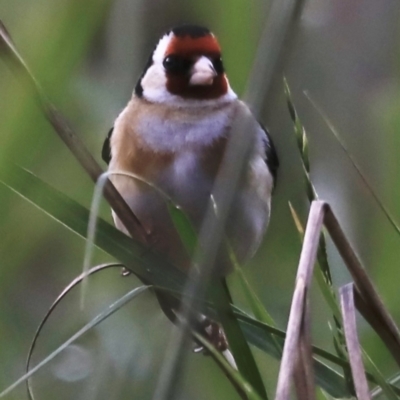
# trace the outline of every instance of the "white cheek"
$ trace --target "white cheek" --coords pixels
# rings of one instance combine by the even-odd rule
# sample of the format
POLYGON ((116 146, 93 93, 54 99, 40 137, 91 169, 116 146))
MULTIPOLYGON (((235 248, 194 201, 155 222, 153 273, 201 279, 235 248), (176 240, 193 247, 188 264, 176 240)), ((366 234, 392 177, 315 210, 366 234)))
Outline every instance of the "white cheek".
POLYGON ((170 33, 163 36, 159 42, 154 52, 153 56, 153 60, 155 64, 160 64, 162 63, 166 53, 168 47, 173 36, 173 35, 172 31, 170 33))
POLYGON ((167 79, 163 67, 160 65, 152 65, 147 71, 145 75, 142 79, 143 94, 145 98, 151 101, 155 101, 160 102, 167 100, 170 95, 166 88, 167 79))

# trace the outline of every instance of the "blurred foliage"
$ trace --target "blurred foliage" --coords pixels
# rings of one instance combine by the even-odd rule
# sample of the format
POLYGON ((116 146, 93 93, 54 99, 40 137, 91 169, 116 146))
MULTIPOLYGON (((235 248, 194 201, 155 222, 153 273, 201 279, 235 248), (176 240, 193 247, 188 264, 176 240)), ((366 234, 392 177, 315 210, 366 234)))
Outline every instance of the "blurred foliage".
MULTIPOLYGON (((271 131, 281 162, 278 186, 274 197, 271 223, 263 246, 245 271, 249 282, 281 328, 286 323, 300 247, 288 206, 290 200, 304 218, 308 209, 303 186, 301 166, 285 101, 282 83, 283 73, 287 76, 296 105, 308 132, 312 178, 320 197, 330 202, 351 241, 370 272, 392 314, 399 321, 397 265, 400 254, 399 238, 381 213, 338 144, 302 92, 307 89, 327 113, 376 191, 395 217, 400 221, 398 162, 400 120, 398 111, 399 51, 398 35, 400 5, 394 0, 373 1, 309 0, 296 35, 267 98, 263 120, 271 131)), ((232 86, 239 93, 243 92, 261 30, 267 17, 270 3, 259 0, 185 0, 86 0, 7 0, 0 2, 0 15, 32 70, 52 100, 67 115, 98 159, 102 142, 119 111, 127 101, 142 67, 156 40, 166 28, 182 22, 200 23, 210 27, 219 37, 232 86)), ((84 247, 83 241, 4 187, 0 186, 0 361, 0 387, 4 388, 22 374, 30 339, 44 312, 64 286, 81 271, 84 247)), ((33 386, 40 399, 98 399, 129 398, 133 392, 137 398, 150 398, 172 326, 161 313, 153 297, 147 293, 92 332, 67 354, 57 359, 33 379, 33 386), (83 373, 72 369, 77 364, 88 366, 83 373)), ((5 171, 11 162, 35 171, 44 180, 89 207, 93 186, 6 66, 0 62, 0 168, 5 171)), ((35 359, 39 360, 60 344, 99 310, 137 283, 134 277, 123 279, 111 270, 92 279, 86 312, 79 312, 77 296, 71 295, 50 320, 39 343, 35 359)), ((207 357, 191 355, 181 396, 185 399, 234 398, 235 394, 226 379, 207 357)), ((387 375, 395 370, 382 344, 367 326, 360 323, 361 340, 372 358, 387 375)), ((326 321, 327 309, 316 289, 313 298, 313 338, 317 344, 330 347, 331 335, 326 321)), ((254 354, 265 375, 267 391, 273 393, 278 363, 258 351, 254 354)), ((338 285, 349 280, 339 257, 327 242, 334 283, 338 285)), ((230 279, 236 303, 245 305, 234 274, 230 279)), ((111 258, 98 250, 93 262, 106 262, 111 258)), ((20 400, 26 393, 20 388, 7 398, 20 400)), ((104 204, 101 215, 110 220, 109 208, 104 204)))

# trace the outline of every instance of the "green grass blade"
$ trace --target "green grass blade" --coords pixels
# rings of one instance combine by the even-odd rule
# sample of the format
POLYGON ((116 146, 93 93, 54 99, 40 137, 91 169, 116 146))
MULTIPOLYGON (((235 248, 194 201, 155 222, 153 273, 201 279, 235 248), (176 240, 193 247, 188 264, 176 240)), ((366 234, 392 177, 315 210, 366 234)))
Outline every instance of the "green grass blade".
POLYGON ((0 393, 0 398, 2 398, 8 394, 19 385, 24 382, 40 369, 51 361, 67 347, 91 329, 96 326, 122 307, 149 288, 149 286, 142 286, 132 290, 113 303, 106 309, 99 314, 66 341, 53 352, 29 371, 7 388, 0 393))
POLYGON ((221 353, 216 350, 214 346, 209 343, 204 337, 195 332, 192 333, 200 343, 208 350, 211 355, 217 362, 225 372, 226 374, 240 390, 240 391, 244 393, 249 400, 261 400, 261 398, 258 394, 253 388, 243 377, 237 370, 232 367, 222 355, 221 353))
POLYGON ((365 367, 366 371, 373 375, 376 379, 378 384, 381 388, 383 393, 388 400, 398 400, 399 398, 389 383, 387 382, 382 373, 368 355, 364 350, 362 353, 365 367))
MULTIPOLYGON (((166 288, 173 292, 181 292, 185 278, 184 274, 162 257, 151 251, 146 247, 128 237, 100 217, 98 221, 95 245, 117 259, 141 278, 151 282, 157 287, 166 288)), ((87 227, 89 216, 89 210, 52 187, 33 174, 17 166, 10 164, 6 172, 0 170, 0 182, 43 211, 57 221, 86 240, 87 227)))
POLYGON ((334 317, 339 321, 341 321, 341 316, 336 297, 333 296, 331 288, 327 282, 325 278, 323 273, 320 268, 316 268, 314 276, 316 279, 321 292, 324 298, 334 317))
MULTIPOLYGON (((392 388, 396 393, 396 389, 400 390, 395 386, 400 380, 400 372, 397 372, 387 379, 386 381, 392 388)), ((381 395, 383 395, 383 391, 381 387, 379 386, 378 386, 371 391, 371 397, 375 399, 376 398, 380 398, 381 395)))
MULTIPOLYGON (((315 276, 322 294, 331 310, 334 318, 336 328, 332 329, 334 342, 338 355, 342 358, 347 358, 347 349, 345 345, 344 340, 341 316, 336 295, 333 289, 329 265, 326 252, 326 245, 324 235, 321 235, 317 258, 320 268, 316 269, 315 276)), ((310 189, 313 189, 314 196, 316 196, 315 190, 310 180, 310 167, 308 155, 308 148, 306 132, 298 116, 294 105, 292 101, 289 87, 286 80, 284 80, 285 91, 287 99, 289 110, 293 123, 295 136, 297 140, 306 179, 306 189, 310 201, 313 200, 310 189)), ((391 216, 387 209, 376 194, 362 173, 358 165, 333 126, 326 116, 306 92, 306 96, 320 115, 331 131, 347 155, 363 181, 395 229, 400 233, 400 229, 391 216)), ((289 205, 294 222, 302 240, 303 239, 304 231, 301 221, 292 205, 289 202, 289 205)), ((372 367, 369 370, 369 379, 379 384, 382 382, 386 383, 380 371, 372 367)), ((343 368, 347 382, 352 386, 352 377, 348 367, 343 368)))
MULTIPOLYGON (((250 285, 231 247, 228 242, 227 245, 231 261, 234 267, 234 271, 239 279, 242 291, 246 299, 255 318, 264 323, 272 326, 276 326, 275 322, 255 292, 250 285)), ((270 334, 266 332, 269 337, 268 339, 274 342, 276 349, 279 354, 282 354, 283 347, 279 342, 275 340, 275 337, 270 334)))
MULTIPOLYGON (((350 368, 349 362, 323 349, 316 346, 312 346, 312 350, 314 355, 314 362, 317 384, 332 396, 338 398, 346 397, 350 396, 348 389, 343 386, 344 380, 342 376, 315 357, 316 356, 336 365, 343 368, 350 368), (331 381, 338 384, 337 388, 332 392, 332 388, 331 381)), ((276 359, 280 359, 280 354, 276 352, 273 342, 268 340, 262 331, 267 332, 274 336, 279 343, 283 345, 286 334, 285 332, 273 326, 271 326, 255 319, 238 308, 234 306, 234 312, 238 319, 248 341, 276 359)), ((369 382, 376 384, 380 384, 380 380, 375 376, 373 368, 367 369, 367 378, 369 382)), ((400 390, 393 385, 400 380, 400 374, 387 381, 392 390, 400 396, 400 390)), ((380 389, 376 389, 377 393, 380 389)))
POLYGON ((215 282, 211 285, 212 287, 211 294, 213 302, 228 340, 229 345, 240 373, 252 386, 263 399, 267 399, 268 397, 258 368, 248 343, 238 321, 233 313, 230 302, 230 296, 226 284, 222 280, 219 282, 215 282))
MULTIPOLYGON (((232 312, 230 301, 230 296, 225 282, 219 281, 214 281, 210 286, 210 295, 225 333, 234 358, 240 372, 243 376, 252 386, 262 398, 267 399, 267 395, 265 389, 261 376, 251 351, 238 322, 232 312)), ((189 219, 182 209, 168 201, 168 206, 170 214, 176 229, 189 254, 193 256, 197 243, 197 235, 189 219)))
POLYGON ((169 213, 174 224, 175 228, 179 235, 189 256, 192 257, 195 251, 197 244, 197 234, 192 224, 187 216, 180 207, 167 200, 167 204, 169 213))
MULTIPOLYGON (((343 376, 321 361, 314 359, 315 380, 318 385, 335 398, 351 397, 348 390, 343 376)), ((276 328, 268 327, 264 324, 254 321, 252 325, 250 318, 246 318, 242 315, 238 315, 242 329, 250 343, 274 357, 280 360, 280 355, 277 351, 273 342, 266 340, 265 331, 276 332, 276 328)), ((333 358, 329 361, 336 360, 339 365, 343 362, 332 354, 322 351, 323 354, 327 353, 333 358)), ((276 338, 283 344, 283 338, 276 338)), ((283 337, 285 337, 285 333, 281 331, 283 337)), ((312 348, 315 354, 315 347, 312 348)))
MULTIPOLYGON (((327 256, 325 232, 323 231, 319 238, 319 243, 317 253, 318 268, 321 273, 317 275, 317 281, 321 291, 328 304, 331 308, 335 325, 337 329, 332 331, 333 335, 332 340, 338 346, 334 346, 338 355, 342 358, 348 358, 343 332, 342 323, 335 291, 333 285, 329 262, 327 256)), ((310 203, 319 198, 310 177, 310 166, 308 140, 306 131, 298 115, 294 104, 292 100, 290 89, 286 79, 284 77, 284 89, 290 115, 293 123, 294 133, 296 137, 304 174, 305 182, 305 190, 310 203)), ((289 203, 294 221, 302 239, 304 229, 298 216, 293 207, 289 203)), ((344 374, 350 388, 352 385, 352 375, 348 369, 343 369, 344 374)))
MULTIPOLYGON (((234 312, 242 325, 244 330, 248 331, 249 341, 253 344, 261 349, 263 349, 268 353, 279 359, 279 355, 270 351, 273 349, 272 343, 267 341, 261 331, 266 331, 275 336, 278 341, 282 343, 286 336, 285 332, 279 329, 261 322, 248 315, 238 308, 234 306, 234 312), (249 329, 245 326, 250 326, 250 329, 249 329)), ((316 346, 312 346, 313 353, 339 366, 346 366, 349 364, 345 360, 316 346)))
MULTIPOLYGON (((151 252, 146 248, 122 233, 104 220, 99 219, 95 243, 97 247, 113 256, 140 276, 145 277, 157 287, 165 288, 172 293, 181 293, 184 282, 184 275, 170 264, 163 258, 151 252)), ((89 214, 87 209, 42 181, 40 178, 17 166, 10 164, 7 174, 0 170, 0 182, 40 209, 67 228, 85 239, 89 214)), ((267 339, 264 330, 256 320, 249 318, 246 323, 240 321, 243 330, 248 341, 272 356, 279 359, 274 343, 267 339)), ((325 375, 318 381, 325 390, 334 397, 346 397, 349 393, 342 385, 338 384, 331 394, 329 382, 324 382, 325 375)))
MULTIPOLYGON (((324 298, 336 320, 339 321, 339 326, 333 327, 331 329, 336 340, 336 347, 339 353, 345 356, 344 350, 339 340, 338 329, 341 325, 342 318, 336 297, 331 287, 325 278, 321 268, 317 268, 314 275, 317 281, 319 287, 324 298)), ((385 380, 382 374, 372 361, 366 352, 363 350, 364 358, 370 367, 366 369, 373 381, 381 385, 385 385, 385 390, 382 386, 382 391, 388 390, 391 396, 395 395, 397 397, 393 389, 385 380)), ((302 241, 304 234, 304 228, 298 215, 291 203, 289 203, 290 210, 295 224, 302 241)), ((324 255, 320 255, 317 259, 318 263, 321 259, 327 261, 326 257, 324 255)), ((387 397, 392 400, 394 398, 387 395, 387 397)), ((345 370, 349 370, 346 366, 345 370)))
POLYGON ((316 391, 316 396, 317 400, 334 400, 334 399, 321 389, 319 387, 316 391))

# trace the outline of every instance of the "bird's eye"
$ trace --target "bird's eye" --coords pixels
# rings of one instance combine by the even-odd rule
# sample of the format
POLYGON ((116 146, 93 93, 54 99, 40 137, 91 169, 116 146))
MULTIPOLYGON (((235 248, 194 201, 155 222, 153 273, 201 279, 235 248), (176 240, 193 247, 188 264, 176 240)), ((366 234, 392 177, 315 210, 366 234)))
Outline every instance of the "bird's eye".
POLYGON ((174 69, 178 66, 179 62, 178 58, 175 56, 171 55, 171 56, 166 57, 163 62, 163 64, 164 68, 168 71, 174 69))
POLYGON ((224 73, 224 68, 223 64, 222 59, 221 57, 217 57, 212 60, 213 66, 215 70, 218 74, 220 74, 224 73))
POLYGON ((164 59, 163 64, 164 67, 167 72, 176 73, 186 73, 189 71, 190 67, 190 62, 181 57, 174 55, 169 55, 164 59))

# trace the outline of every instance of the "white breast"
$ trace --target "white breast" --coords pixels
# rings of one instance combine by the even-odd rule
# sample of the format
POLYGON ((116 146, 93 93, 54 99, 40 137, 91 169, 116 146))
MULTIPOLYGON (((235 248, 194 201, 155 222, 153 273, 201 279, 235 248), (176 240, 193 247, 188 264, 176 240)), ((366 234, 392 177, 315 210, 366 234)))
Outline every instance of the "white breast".
POLYGON ((213 141, 224 135, 229 129, 234 110, 234 104, 227 104, 226 106, 199 111, 195 108, 166 110, 165 111, 138 119, 135 130, 145 144, 155 151, 168 152, 177 152, 183 149, 190 149, 202 147, 210 145, 213 141))
MULTIPOLYGON (((174 152, 173 161, 156 175, 152 183, 166 193, 188 214, 195 226, 200 227, 213 187, 213 178, 203 170, 202 152, 218 138, 229 135, 230 124, 236 107, 244 104, 237 102, 205 112, 193 108, 189 110, 159 108, 157 112, 138 112, 134 120, 135 126, 131 127, 144 146, 151 148, 155 152, 174 152)), ((263 132, 258 127, 256 148, 250 162, 248 176, 238 190, 235 197, 227 229, 227 234, 239 258, 246 259, 258 246, 268 223, 272 185, 272 177, 263 159, 262 142, 263 132)), ((165 205, 165 201, 156 190, 144 190, 144 186, 128 178, 118 178, 113 181, 132 209, 146 227, 157 235, 156 247, 178 265, 184 265, 186 253, 176 232, 165 205)), ((219 260, 221 273, 228 271, 226 254, 219 260)), ((119 125, 124 118, 124 113, 116 121, 117 135, 119 125)), ((117 226, 122 229, 120 222, 116 219, 117 226)))

